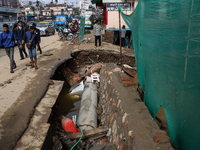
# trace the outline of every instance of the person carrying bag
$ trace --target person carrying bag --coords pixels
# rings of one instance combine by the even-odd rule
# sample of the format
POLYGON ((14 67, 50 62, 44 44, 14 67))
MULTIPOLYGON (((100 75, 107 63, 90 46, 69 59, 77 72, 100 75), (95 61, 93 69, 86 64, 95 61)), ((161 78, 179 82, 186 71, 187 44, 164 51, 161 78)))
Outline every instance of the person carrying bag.
POLYGON ((34 68, 34 66, 36 71, 38 69, 37 64, 36 49, 36 45, 38 44, 38 40, 37 40, 35 31, 35 27, 31 26, 30 29, 30 31, 27 31, 25 35, 24 40, 23 39, 22 43, 25 43, 26 40, 26 43, 27 41, 26 46, 28 49, 31 62, 32 66, 31 64, 31 68, 34 68))
POLYGON ((33 42, 34 34, 33 34, 31 39, 26 43, 26 46, 29 50, 31 47, 33 42))

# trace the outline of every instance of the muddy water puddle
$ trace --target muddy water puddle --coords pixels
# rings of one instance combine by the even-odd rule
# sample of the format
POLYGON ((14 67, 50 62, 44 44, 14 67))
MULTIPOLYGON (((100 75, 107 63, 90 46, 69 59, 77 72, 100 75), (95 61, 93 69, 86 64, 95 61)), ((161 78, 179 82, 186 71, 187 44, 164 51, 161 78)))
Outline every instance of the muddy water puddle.
POLYGON ((56 104, 58 108, 57 110, 57 114, 56 112, 57 119, 60 119, 61 116, 66 116, 68 118, 72 119, 72 116, 75 115, 78 117, 78 114, 80 106, 81 97, 77 95, 70 94, 69 92, 70 88, 69 84, 65 83, 62 90, 59 95, 57 99, 57 100, 56 104))

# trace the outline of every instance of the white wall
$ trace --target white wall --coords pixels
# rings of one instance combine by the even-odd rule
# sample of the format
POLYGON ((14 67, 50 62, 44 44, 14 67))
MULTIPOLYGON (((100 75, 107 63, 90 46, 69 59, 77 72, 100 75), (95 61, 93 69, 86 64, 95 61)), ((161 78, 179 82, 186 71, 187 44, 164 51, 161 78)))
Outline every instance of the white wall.
MULTIPOLYGON (((106 29, 110 29, 117 28, 115 29, 119 28, 119 12, 117 11, 108 11, 108 25, 106 25, 106 29)), ((121 26, 125 25, 126 27, 127 29, 128 27, 124 21, 122 17, 121 18, 121 26)), ((123 11, 125 14, 129 15, 134 11, 123 11)), ((138 3, 138 1, 135 1, 134 5, 134 9, 135 9, 138 3)))
MULTIPOLYGON (((117 11, 108 11, 108 25, 106 25, 106 29, 117 28, 119 28, 119 12, 117 11)), ((125 25, 126 27, 127 29, 128 27, 124 21, 121 15, 121 26, 125 25)), ((131 11, 124 11, 125 14, 130 14, 133 12, 131 11)))

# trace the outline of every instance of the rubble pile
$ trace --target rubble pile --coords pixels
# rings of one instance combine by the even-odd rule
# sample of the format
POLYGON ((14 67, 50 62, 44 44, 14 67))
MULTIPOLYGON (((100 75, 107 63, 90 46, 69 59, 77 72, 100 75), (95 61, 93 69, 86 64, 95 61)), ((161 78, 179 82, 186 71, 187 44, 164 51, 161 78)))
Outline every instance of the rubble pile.
POLYGON ((65 66, 60 69, 62 73, 67 75, 63 75, 66 80, 71 86, 70 93, 76 95, 81 96, 80 108, 71 110, 67 113, 72 113, 79 110, 79 115, 73 115, 69 117, 69 115, 57 117, 55 111, 60 108, 57 105, 52 113, 51 118, 54 122, 51 126, 53 136, 54 150, 106 150, 104 149, 111 150, 116 150, 116 147, 108 142, 108 128, 104 127, 99 124, 101 118, 100 115, 102 110, 98 104, 99 90, 99 74, 102 67, 102 63, 97 63, 97 64, 85 66, 81 68, 76 68, 76 71, 67 66, 65 66))

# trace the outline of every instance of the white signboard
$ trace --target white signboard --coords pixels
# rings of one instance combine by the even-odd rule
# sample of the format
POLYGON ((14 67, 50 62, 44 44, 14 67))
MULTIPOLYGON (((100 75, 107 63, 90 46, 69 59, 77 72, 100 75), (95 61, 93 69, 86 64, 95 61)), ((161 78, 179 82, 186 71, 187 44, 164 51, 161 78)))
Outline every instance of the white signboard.
POLYGON ((103 0, 103 3, 116 3, 125 2, 125 0, 103 0))
POLYGON ((89 1, 85 0, 81 0, 80 3, 81 6, 79 7, 82 9, 88 9, 89 5, 90 5, 89 1))

